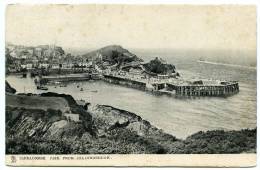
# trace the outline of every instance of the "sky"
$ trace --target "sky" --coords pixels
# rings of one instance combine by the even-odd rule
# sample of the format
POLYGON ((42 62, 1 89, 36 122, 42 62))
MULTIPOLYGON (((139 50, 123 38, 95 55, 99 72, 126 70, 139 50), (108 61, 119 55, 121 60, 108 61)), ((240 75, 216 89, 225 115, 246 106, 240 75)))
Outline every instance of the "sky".
POLYGON ((86 49, 94 49, 113 44, 121 45, 126 48, 161 49, 225 50, 256 51, 256 6, 250 6, 229 5, 215 6, 170 5, 169 5, 9 5, 6 10, 6 42, 10 42, 15 44, 26 45, 56 44, 65 48, 86 49))

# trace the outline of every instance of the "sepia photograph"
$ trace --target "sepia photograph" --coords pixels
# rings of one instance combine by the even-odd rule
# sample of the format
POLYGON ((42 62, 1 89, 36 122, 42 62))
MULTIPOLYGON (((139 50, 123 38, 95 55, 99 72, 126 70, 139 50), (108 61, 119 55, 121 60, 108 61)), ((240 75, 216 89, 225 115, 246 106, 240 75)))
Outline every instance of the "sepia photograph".
MULTIPOLYGON (((243 155, 245 159, 250 156, 256 157, 257 119, 257 82, 256 5, 193 5, 153 4, 147 5, 133 4, 11 4, 6 7, 5 22, 5 152, 8 164, 21 163, 26 160, 32 163, 36 160, 45 159, 44 155, 56 155, 58 160, 69 161, 65 165, 74 165, 73 161, 92 159, 112 159, 115 154, 119 161, 112 165, 128 166, 127 161, 123 164, 119 163, 121 158, 129 156, 162 158, 181 155, 210 156, 243 155), (60 156, 72 156, 72 160, 60 156)), ((186 164, 175 164, 168 161, 167 166, 182 165, 186 164)), ((134 163, 130 165, 150 165, 134 163)), ((255 159, 250 165, 255 165, 255 159)))

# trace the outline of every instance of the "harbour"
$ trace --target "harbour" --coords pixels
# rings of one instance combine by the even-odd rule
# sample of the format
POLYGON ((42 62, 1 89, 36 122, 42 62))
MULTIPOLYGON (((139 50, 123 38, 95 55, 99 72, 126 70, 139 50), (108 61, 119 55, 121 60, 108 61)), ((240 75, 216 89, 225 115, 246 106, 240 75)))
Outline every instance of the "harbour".
MULTIPOLYGON (((63 83, 79 81, 98 80, 102 80, 110 83, 117 84, 125 86, 132 88, 153 92, 157 94, 165 94, 179 96, 205 96, 226 97, 235 94, 239 92, 239 83, 236 81, 220 81, 198 80, 196 81, 172 79, 166 79, 164 80, 156 79, 151 82, 151 80, 143 79, 144 80, 138 79, 133 79, 120 76, 116 76, 111 74, 110 75, 106 74, 99 74, 84 73, 80 74, 72 74, 66 75, 46 76, 38 77, 34 80, 37 84, 41 84, 61 82, 63 83)), ((37 86, 41 88, 41 85, 37 86)))
MULTIPOLYGON (((130 88, 125 85, 122 85, 101 80, 95 81, 88 80, 88 81, 67 82, 65 87, 61 87, 57 84, 55 89, 55 84, 47 85, 48 89, 47 91, 37 90, 32 77, 22 78, 20 76, 7 76, 6 78, 9 83, 17 89, 17 93, 28 93, 39 94, 45 92, 54 92, 62 94, 69 94, 78 100, 82 99, 93 104, 98 104, 109 105, 136 113, 158 127, 163 129, 168 133, 172 134, 180 138, 184 138, 196 132, 201 131, 213 130, 217 129, 230 130, 234 129, 239 130, 242 128, 254 128, 256 121, 256 92, 253 90, 256 88, 256 84, 246 75, 255 74, 251 71, 245 70, 232 70, 235 68, 228 68, 220 66, 216 69, 216 65, 209 65, 210 70, 218 69, 218 72, 225 70, 225 71, 234 72, 231 78, 225 77, 220 77, 224 74, 219 74, 219 79, 239 79, 239 93, 226 98, 220 97, 196 96, 176 96, 174 92, 172 95, 168 94, 158 95, 158 93, 164 93, 163 90, 156 92, 150 92, 134 88, 130 88), (80 91, 80 87, 85 90, 80 91), (244 103, 244 99, 249 102, 244 103), (238 75, 240 77, 233 77, 238 75)), ((186 70, 186 72, 180 72, 191 79, 194 74, 186 70)))

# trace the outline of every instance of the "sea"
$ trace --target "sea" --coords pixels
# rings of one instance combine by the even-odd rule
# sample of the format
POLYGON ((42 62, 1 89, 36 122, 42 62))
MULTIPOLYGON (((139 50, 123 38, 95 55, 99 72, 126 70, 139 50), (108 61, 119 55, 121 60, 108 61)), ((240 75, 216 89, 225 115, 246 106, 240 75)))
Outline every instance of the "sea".
MULTIPOLYGON (((165 132, 173 135, 179 138, 183 139, 199 131, 218 130, 237 130, 249 128, 249 129, 256 128, 256 108, 257 102, 256 68, 250 67, 212 63, 208 62, 198 62, 198 58, 193 58, 181 56, 142 54, 141 58, 147 61, 155 57, 159 57, 165 60, 169 63, 174 64, 177 70, 183 78, 202 79, 231 80, 235 80, 239 82, 240 89, 239 93, 229 97, 213 97, 177 98, 164 95, 155 95, 142 91, 118 85, 111 84, 101 81, 95 81, 73 82, 64 87, 48 86, 48 92, 64 93, 72 95, 77 100, 82 99, 93 104, 101 104, 108 105, 132 112, 140 116, 165 132), (80 91, 80 87, 85 90, 80 91)), ((5 79, 16 89, 18 93, 41 93, 46 91, 37 90, 32 78, 23 78, 20 76, 9 75, 5 79)))

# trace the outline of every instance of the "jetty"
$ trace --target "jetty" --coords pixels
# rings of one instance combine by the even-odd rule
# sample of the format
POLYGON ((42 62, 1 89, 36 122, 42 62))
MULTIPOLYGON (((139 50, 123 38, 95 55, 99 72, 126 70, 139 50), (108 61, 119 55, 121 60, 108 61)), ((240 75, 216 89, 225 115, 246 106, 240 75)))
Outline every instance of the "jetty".
POLYGON ((235 94, 239 92, 239 85, 237 81, 220 81, 222 82, 217 82, 210 84, 187 84, 183 84, 177 85, 170 83, 166 83, 166 88, 170 91, 175 91, 175 95, 178 96, 227 96, 235 94))
POLYGON ((113 75, 103 75, 106 82, 123 85, 125 86, 143 90, 148 91, 159 94, 165 94, 173 96, 207 96, 224 97, 228 96, 233 95, 239 92, 239 83, 236 81, 229 81, 207 80, 192 80, 174 79, 170 79, 160 80, 156 79, 150 80, 125 78, 121 76, 113 75))

